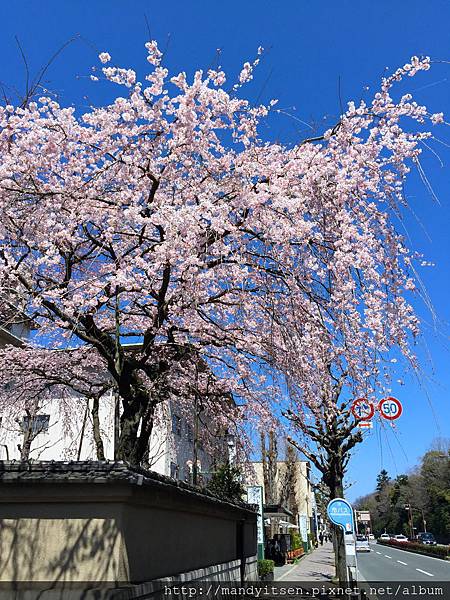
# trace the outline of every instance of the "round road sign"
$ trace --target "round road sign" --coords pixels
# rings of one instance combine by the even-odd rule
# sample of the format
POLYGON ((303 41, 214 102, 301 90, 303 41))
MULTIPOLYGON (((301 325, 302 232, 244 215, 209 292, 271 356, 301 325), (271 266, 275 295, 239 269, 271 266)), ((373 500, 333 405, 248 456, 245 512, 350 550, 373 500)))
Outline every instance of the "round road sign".
POLYGON ((351 407, 351 411, 354 417, 359 420, 370 420, 374 415, 375 410, 372 402, 368 401, 367 398, 359 398, 354 400, 351 407))
POLYGON ((378 406, 378 410, 383 418, 390 420, 394 420, 400 417, 403 411, 402 405, 400 401, 394 397, 386 397, 379 402, 378 406))

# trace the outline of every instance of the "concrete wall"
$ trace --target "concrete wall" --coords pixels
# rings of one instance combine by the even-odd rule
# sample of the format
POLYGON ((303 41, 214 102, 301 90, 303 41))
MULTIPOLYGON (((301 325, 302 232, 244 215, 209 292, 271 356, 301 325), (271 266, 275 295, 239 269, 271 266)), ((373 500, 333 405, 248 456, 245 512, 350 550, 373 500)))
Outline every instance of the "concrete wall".
POLYGON ((163 578, 178 579, 181 574, 198 571, 202 576, 239 582, 242 566, 246 571, 246 576, 256 580, 256 514, 251 510, 217 500, 182 484, 177 485, 165 478, 134 473, 129 476, 125 465, 111 466, 106 474, 97 467, 82 474, 86 481, 79 481, 81 475, 54 465, 40 475, 36 465, 25 468, 15 478, 14 465, 0 465, 0 582, 98 582, 146 582, 163 578))

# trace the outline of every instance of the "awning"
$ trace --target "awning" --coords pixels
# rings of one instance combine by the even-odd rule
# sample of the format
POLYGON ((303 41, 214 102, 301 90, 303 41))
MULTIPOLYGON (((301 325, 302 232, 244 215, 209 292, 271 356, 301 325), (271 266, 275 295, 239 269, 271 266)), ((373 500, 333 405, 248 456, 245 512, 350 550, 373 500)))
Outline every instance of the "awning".
POLYGON ((277 524, 288 528, 293 528, 298 529, 300 528, 296 525, 286 521, 281 520, 281 521, 277 522, 279 523, 277 524))
POLYGON ((264 505, 263 510, 265 518, 270 517, 278 518, 287 517, 292 517, 293 513, 282 505, 264 505))

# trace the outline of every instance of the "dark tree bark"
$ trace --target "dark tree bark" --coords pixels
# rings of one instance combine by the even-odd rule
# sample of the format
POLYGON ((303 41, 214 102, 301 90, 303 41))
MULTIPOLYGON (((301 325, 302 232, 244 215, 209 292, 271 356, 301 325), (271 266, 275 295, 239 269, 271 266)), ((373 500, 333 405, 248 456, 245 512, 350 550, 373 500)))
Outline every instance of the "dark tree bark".
POLYGON ((93 400, 92 410, 91 411, 93 427, 93 434, 96 450, 97 460, 105 460, 104 446, 101 434, 99 414, 99 398, 95 397, 93 400))
MULTIPOLYGON (((301 432, 315 444, 317 448, 316 452, 311 451, 290 438, 289 442, 310 460, 321 473, 323 483, 329 488, 330 499, 344 497, 343 481, 350 457, 350 452, 356 444, 363 440, 361 430, 354 432, 356 424, 350 413, 349 402, 338 403, 346 375, 345 372, 340 378, 335 380, 335 384, 332 390, 332 397, 328 399, 327 405, 333 404, 335 408, 335 413, 331 418, 325 410, 313 413, 313 424, 305 423, 304 419, 293 414, 290 410, 284 415, 295 424, 301 432)), ((341 585, 347 584, 348 578, 346 566, 344 535, 341 528, 333 527, 334 534, 333 539, 335 558, 336 575, 341 585)))

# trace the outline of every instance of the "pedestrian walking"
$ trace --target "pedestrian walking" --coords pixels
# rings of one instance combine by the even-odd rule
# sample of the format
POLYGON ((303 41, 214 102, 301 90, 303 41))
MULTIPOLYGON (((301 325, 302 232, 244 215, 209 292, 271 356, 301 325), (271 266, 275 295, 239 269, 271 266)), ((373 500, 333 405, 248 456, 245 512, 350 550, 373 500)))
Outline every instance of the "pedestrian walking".
POLYGON ((324 537, 323 533, 321 531, 319 534, 319 541, 321 546, 323 545, 324 537))

